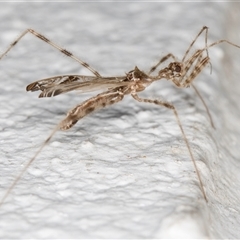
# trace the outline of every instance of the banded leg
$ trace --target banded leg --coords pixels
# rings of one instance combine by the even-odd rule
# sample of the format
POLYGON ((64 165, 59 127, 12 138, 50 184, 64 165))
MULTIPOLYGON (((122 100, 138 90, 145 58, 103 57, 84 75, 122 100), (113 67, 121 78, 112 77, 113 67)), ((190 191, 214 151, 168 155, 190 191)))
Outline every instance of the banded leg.
POLYGON ((182 62, 184 62, 187 57, 187 56, 189 53, 191 49, 201 34, 205 31, 206 31, 205 34, 205 46, 204 50, 206 50, 207 54, 208 58, 209 57, 208 52, 207 43, 208 31, 208 27, 204 26, 200 31, 192 42, 189 47, 185 53, 184 58, 183 56, 182 62))
POLYGON ((206 110, 208 116, 210 120, 211 125, 215 130, 215 128, 212 117, 206 103, 205 102, 199 91, 197 89, 192 83, 193 81, 196 77, 209 62, 211 60, 207 57, 206 57, 203 59, 201 59, 201 55, 200 54, 197 64, 189 76, 186 77, 186 73, 184 76, 185 78, 186 79, 182 78, 179 80, 174 79, 172 80, 177 86, 182 87, 186 87, 190 85, 191 85, 198 96, 202 102, 206 110), (184 82, 180 84, 179 82, 183 82, 182 81, 184 82))
POLYGON ((183 69, 181 69, 181 75, 178 80, 175 77, 175 81, 172 81, 179 87, 188 87, 185 85, 181 83, 184 82, 184 79, 189 78, 187 75, 192 66, 193 66, 193 72, 196 67, 197 69, 197 67, 202 60, 202 56, 203 52, 201 50, 197 50, 192 56, 192 57, 188 59, 184 64, 183 62, 183 69), (195 64, 194 66, 192 65, 195 64), (177 84, 175 83, 178 82, 177 84))
MULTIPOLYGON (((202 33, 204 31, 206 31, 205 36, 205 46, 204 51, 206 50, 208 56, 207 39, 208 31, 208 27, 204 26, 201 30, 197 35, 185 53, 183 58, 181 62, 183 63, 185 60, 191 49, 198 38, 202 33)), ((177 61, 175 56, 172 54, 170 53, 168 54, 162 58, 160 60, 156 65, 151 68, 148 74, 150 75, 151 73, 155 71, 160 64, 164 62, 171 57, 174 61, 175 62, 177 61)), ((198 56, 197 52, 202 52, 202 50, 199 50, 193 55, 197 54, 198 56)), ((193 56, 188 60, 192 60, 193 56)), ((193 63, 195 61, 194 59, 193 63)), ((188 66, 188 63, 187 64, 188 66)), ((191 66, 191 63, 190 64, 191 66)))
POLYGON ((47 38, 41 34, 32 29, 27 29, 8 47, 7 50, 0 56, 0 60, 5 56, 6 56, 9 51, 26 35, 29 33, 45 42, 61 52, 67 56, 71 58, 76 61, 84 67, 91 71, 95 76, 100 77, 102 76, 96 71, 96 70, 91 67, 85 62, 84 62, 65 49, 62 48, 62 47, 51 41, 47 38))
POLYGON ((197 63, 195 67, 193 69, 189 76, 185 76, 185 78, 181 79, 182 85, 182 87, 188 87, 202 70, 209 62, 210 61, 209 57, 205 57, 205 58, 201 60, 201 61, 197 63))
POLYGON ((92 112, 100 109, 118 102, 122 100, 125 94, 121 91, 114 89, 115 90, 108 91, 100 94, 85 101, 68 112, 67 117, 61 121, 59 125, 59 129, 64 130, 66 130, 70 128, 74 125, 82 118, 88 114, 92 112))
POLYGON ((155 71, 158 67, 158 66, 170 58, 170 57, 173 58, 174 61, 176 61, 176 57, 172 54, 170 53, 160 59, 160 61, 155 65, 151 68, 148 74, 149 75, 155 71))
POLYGON ((131 94, 134 99, 140 102, 153 103, 160 106, 163 106, 172 110, 173 110, 175 116, 179 127, 181 131, 182 135, 188 150, 189 154, 194 166, 195 170, 196 171, 200 187, 202 193, 204 198, 206 201, 207 203, 207 199, 205 191, 203 185, 200 174, 195 161, 193 154, 188 141, 185 133, 182 126, 181 122, 176 109, 173 104, 169 103, 165 101, 148 99, 144 98, 140 98, 136 93, 133 93, 131 94))

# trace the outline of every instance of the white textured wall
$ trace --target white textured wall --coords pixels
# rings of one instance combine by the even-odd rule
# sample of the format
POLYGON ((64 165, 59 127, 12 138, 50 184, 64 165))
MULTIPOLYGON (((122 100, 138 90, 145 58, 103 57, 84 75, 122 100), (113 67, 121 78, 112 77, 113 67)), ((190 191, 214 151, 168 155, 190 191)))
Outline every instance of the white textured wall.
MULTIPOLYGON (((207 115, 200 101, 191 89, 177 89, 168 81, 156 83, 140 96, 160 97, 172 102, 177 108, 199 168, 209 202, 207 205, 201 194, 193 166, 173 114, 170 110, 136 102, 129 95, 121 103, 93 114, 81 121, 68 132, 59 132, 31 166, 0 208, 0 238, 139 238, 170 237, 199 238, 204 237, 239 238, 240 209, 239 200, 239 132, 239 62, 240 50, 224 45, 219 45, 209 51, 213 69, 211 75, 209 67, 196 79, 195 84, 203 96, 212 114, 216 130, 211 128, 207 115)), ((239 32, 235 12, 240 6, 225 3, 131 3, 0 3, 0 46, 1 52, 24 30, 30 27, 40 32, 69 50, 98 70, 104 76, 121 75, 137 66, 146 71, 162 56, 170 52, 181 58, 189 44, 204 24, 209 27, 209 42, 226 37, 240 44, 239 32)), ((92 95, 81 95, 73 93, 49 99, 37 99, 38 93, 25 93, 26 85, 38 79, 50 76, 70 73, 89 74, 85 69, 29 34, 0 63, 1 83, 0 107, 0 197, 4 195, 7 189, 56 124, 70 108, 92 95)))

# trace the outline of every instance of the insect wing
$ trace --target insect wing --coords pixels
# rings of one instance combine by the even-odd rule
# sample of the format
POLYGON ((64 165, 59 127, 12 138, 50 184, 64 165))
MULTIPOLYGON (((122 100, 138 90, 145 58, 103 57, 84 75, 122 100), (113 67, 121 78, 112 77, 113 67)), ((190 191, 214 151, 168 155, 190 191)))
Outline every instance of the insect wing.
POLYGON ((54 96, 71 91, 76 90, 83 92, 87 92, 121 86, 126 86, 128 83, 125 76, 119 77, 105 77, 101 78, 94 76, 72 75, 63 75, 61 76, 57 76, 36 81, 28 85, 26 89, 28 91, 38 91, 38 90, 42 91, 39 97, 50 97, 54 96))

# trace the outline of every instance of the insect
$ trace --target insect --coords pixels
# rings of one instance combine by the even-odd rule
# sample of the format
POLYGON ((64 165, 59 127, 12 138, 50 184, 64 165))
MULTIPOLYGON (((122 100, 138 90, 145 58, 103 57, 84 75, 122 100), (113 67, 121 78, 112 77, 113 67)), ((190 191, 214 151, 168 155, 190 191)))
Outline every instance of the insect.
POLYGON ((114 104, 122 100, 125 95, 131 95, 136 101, 155 104, 172 110, 176 118, 179 127, 195 169, 199 183, 199 186, 205 200, 207 203, 207 198, 199 172, 191 149, 182 125, 177 111, 174 105, 166 101, 154 99, 142 98, 137 94, 156 81, 164 79, 171 81, 176 86, 180 88, 184 88, 192 86, 203 103, 205 107, 212 126, 214 126, 210 113, 202 97, 192 82, 201 72, 207 64, 211 64, 208 52, 208 49, 216 45, 224 42, 233 46, 240 48, 239 46, 226 40, 221 40, 208 44, 207 41, 208 29, 205 25, 197 35, 188 48, 183 57, 179 62, 172 52, 161 58, 159 62, 151 68, 148 73, 143 72, 137 67, 120 77, 103 77, 94 69, 68 51, 62 48, 39 33, 32 29, 28 29, 23 32, 8 48, 0 57, 0 60, 28 33, 33 35, 60 51, 67 56, 73 59, 93 73, 95 76, 71 75, 66 75, 56 76, 36 81, 30 84, 26 88, 27 91, 41 91, 39 97, 51 97, 75 90, 82 92, 105 89, 105 91, 83 102, 72 109, 68 112, 66 117, 56 126, 52 132, 29 161, 9 188, 0 202, 2 204, 28 168, 52 138, 57 130, 67 130, 77 123, 80 119, 93 112, 100 109, 114 104), (196 41, 203 32, 205 32, 205 47, 196 50, 190 55, 190 51, 196 41), (153 75, 160 65, 170 59, 174 60, 169 63, 167 67, 161 68, 156 75, 153 75))

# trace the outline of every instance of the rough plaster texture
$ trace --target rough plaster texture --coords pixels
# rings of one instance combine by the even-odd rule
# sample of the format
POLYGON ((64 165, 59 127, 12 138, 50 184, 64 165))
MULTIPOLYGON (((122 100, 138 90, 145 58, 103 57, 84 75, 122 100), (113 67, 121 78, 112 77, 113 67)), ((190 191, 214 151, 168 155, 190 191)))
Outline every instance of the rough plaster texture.
MULTIPOLYGON (((192 163, 173 114, 170 110, 151 105, 138 103, 128 96, 121 103, 93 114, 80 122, 68 132, 59 132, 31 166, 0 208, 0 238, 185 238, 239 238, 240 211, 239 146, 240 131, 239 122, 239 71, 238 66, 240 50, 224 45, 219 45, 209 51, 212 64, 212 75, 208 66, 194 82, 205 99, 217 129, 212 129, 204 108, 192 89, 177 89, 170 82, 164 81, 156 83, 140 96, 159 97, 172 102, 177 108, 200 171, 208 199, 207 205, 202 196, 192 163)), ((239 5, 223 3, 114 3, 0 3, 0 47, 2 52, 25 28, 33 28, 69 50, 98 70, 104 76, 121 75, 137 66, 146 71, 162 56, 170 52, 181 58, 189 44, 204 24, 210 28, 209 42, 226 37, 240 44, 239 30, 234 14, 239 5)), ((38 99, 36 93, 25 93, 25 86, 35 80, 50 76, 70 73, 90 74, 87 70, 29 34, 0 62, 1 82, 0 109, 0 192, 2 196, 29 159, 36 151, 55 125, 68 110, 93 94, 83 94, 71 93, 51 99, 38 99)), ((205 40, 201 39, 194 48, 202 47, 205 40)))

